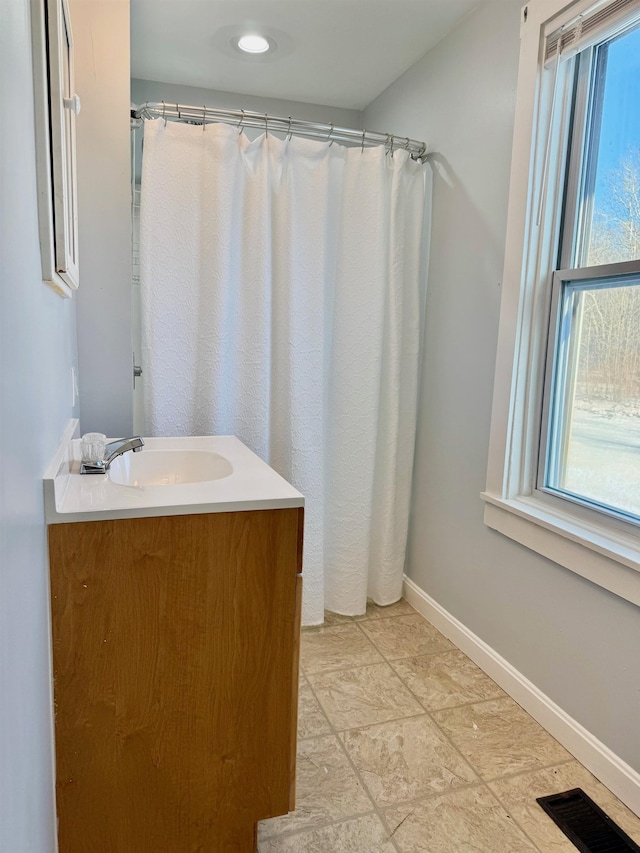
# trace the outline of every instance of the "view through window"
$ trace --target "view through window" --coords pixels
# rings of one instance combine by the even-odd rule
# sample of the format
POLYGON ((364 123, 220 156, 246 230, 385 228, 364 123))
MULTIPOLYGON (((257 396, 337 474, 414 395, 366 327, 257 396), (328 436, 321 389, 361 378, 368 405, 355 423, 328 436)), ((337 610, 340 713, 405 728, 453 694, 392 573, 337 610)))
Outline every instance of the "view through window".
POLYGON ((586 107, 582 127, 576 125, 570 145, 571 168, 579 168, 580 180, 574 183, 578 199, 565 199, 566 210, 564 230, 571 229, 570 240, 563 239, 565 257, 560 258, 561 272, 554 274, 555 311, 550 329, 555 342, 542 488, 639 520, 640 516, 640 265, 631 262, 640 261, 640 26, 585 52, 579 63, 589 62, 589 84, 585 88, 586 107))

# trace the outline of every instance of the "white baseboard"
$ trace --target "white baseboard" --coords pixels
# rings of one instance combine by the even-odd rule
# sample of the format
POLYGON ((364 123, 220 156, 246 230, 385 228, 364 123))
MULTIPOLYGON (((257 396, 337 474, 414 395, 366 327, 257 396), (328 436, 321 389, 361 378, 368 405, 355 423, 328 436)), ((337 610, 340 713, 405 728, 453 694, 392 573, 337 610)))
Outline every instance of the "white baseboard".
POLYGON ((640 816, 640 774, 631 767, 555 703, 504 658, 454 617, 405 575, 403 596, 410 604, 471 659, 554 737, 579 761, 637 815, 640 816))

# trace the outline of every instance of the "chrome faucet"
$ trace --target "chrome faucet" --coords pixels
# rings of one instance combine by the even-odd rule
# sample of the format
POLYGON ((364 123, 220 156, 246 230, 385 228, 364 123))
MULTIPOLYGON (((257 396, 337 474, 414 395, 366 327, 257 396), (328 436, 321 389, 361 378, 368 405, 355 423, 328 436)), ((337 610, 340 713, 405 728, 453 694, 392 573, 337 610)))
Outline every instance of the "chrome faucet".
POLYGON ((80 474, 86 474, 105 473, 109 468, 114 459, 123 454, 129 451, 137 452, 141 450, 144 445, 144 440, 139 436, 129 438, 125 438, 106 443, 103 459, 97 462, 81 462, 80 474))

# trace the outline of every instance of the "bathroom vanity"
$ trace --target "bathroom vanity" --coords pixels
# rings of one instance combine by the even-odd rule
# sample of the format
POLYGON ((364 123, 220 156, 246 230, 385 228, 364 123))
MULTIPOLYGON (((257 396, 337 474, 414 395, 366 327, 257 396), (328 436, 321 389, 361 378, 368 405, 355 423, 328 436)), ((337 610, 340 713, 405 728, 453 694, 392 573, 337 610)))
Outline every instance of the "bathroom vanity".
POLYGON ((303 497, 235 438, 148 439, 144 450, 126 460, 131 470, 96 476, 77 475, 76 441, 55 460, 44 483, 50 550, 59 853, 180 853, 224 851, 250 853, 256 849, 256 821, 292 810, 295 772, 303 514, 303 497), (212 480, 194 480, 202 470, 221 474, 212 480), (219 457, 195 459, 189 452, 219 457))

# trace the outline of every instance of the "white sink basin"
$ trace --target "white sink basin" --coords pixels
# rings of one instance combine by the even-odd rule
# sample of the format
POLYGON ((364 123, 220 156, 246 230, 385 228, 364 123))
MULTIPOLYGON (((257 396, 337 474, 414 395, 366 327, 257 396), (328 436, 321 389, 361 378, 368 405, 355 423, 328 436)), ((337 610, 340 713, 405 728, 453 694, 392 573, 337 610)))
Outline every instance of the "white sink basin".
POLYGON ((212 481, 227 477, 233 473, 233 466, 226 458, 214 452, 202 450, 177 450, 165 449, 157 450, 144 448, 137 453, 128 452, 116 458, 111 464, 108 474, 111 481, 119 485, 135 487, 179 485, 212 481))
POLYGON ((81 441, 73 437, 78 433, 78 420, 70 420, 60 445, 44 476, 45 516, 48 524, 109 520, 270 509, 300 508, 304 506, 303 496, 234 436, 148 437, 142 450, 134 454, 130 452, 116 458, 106 474, 80 475, 81 441))

